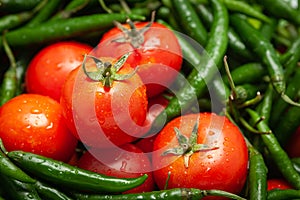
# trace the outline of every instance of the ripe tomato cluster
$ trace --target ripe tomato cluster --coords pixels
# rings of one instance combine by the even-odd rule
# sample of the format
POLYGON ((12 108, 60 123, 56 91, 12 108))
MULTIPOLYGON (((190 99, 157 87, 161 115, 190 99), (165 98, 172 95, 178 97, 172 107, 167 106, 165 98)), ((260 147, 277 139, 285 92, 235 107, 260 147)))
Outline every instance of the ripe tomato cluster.
POLYGON ((248 154, 246 144, 241 133, 237 127, 226 118, 212 113, 194 113, 183 115, 172 120, 158 133, 150 137, 142 138, 149 130, 154 119, 163 109, 168 104, 168 100, 163 96, 168 87, 174 82, 181 68, 183 59, 180 46, 173 32, 161 24, 155 22, 120 25, 104 34, 95 50, 87 44, 72 41, 60 42, 47 46, 34 56, 28 67, 25 80, 27 94, 20 95, 10 100, 0 108, 0 136, 8 151, 19 149, 32 152, 76 165, 82 168, 117 177, 137 177, 144 173, 148 173, 148 179, 144 184, 125 193, 145 192, 157 189, 183 187, 205 189, 218 189, 238 193, 242 190, 247 176, 248 154), (82 155, 76 162, 72 158, 79 143, 84 145, 82 155), (124 36, 124 29, 128 30, 124 36))

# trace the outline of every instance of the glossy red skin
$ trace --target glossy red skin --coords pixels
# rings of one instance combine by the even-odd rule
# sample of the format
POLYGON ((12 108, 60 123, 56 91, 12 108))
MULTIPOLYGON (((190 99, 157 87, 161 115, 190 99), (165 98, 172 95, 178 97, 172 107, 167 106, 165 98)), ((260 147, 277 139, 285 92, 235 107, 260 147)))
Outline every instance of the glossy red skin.
MULTIPOLYGON (((199 114, 189 114, 174 119, 167 124, 157 136, 154 143, 152 158, 155 181, 159 188, 163 190, 168 176, 168 172, 171 172, 170 178, 168 182, 168 188, 174 188, 181 187, 205 189, 219 189, 234 193, 239 193, 242 189, 246 180, 247 174, 248 151, 242 135, 238 128, 226 118, 210 113, 201 113, 200 116, 198 134, 198 144, 204 143, 212 147, 218 147, 218 149, 211 150, 194 153, 190 158, 189 167, 185 168, 183 157, 170 154, 164 156, 160 155, 169 148, 173 148, 178 146, 178 142, 175 135, 174 127, 179 128, 182 134, 189 137, 195 124, 195 122, 199 114)), ((223 199, 218 197, 207 197, 204 199, 223 199)))
POLYGON ((93 171, 98 173, 121 178, 135 178, 147 173, 148 177, 145 182, 141 185, 125 192, 122 194, 131 193, 151 192, 154 188, 154 183, 150 160, 148 158, 144 152, 134 145, 129 143, 122 146, 123 151, 115 149, 109 149, 97 150, 93 149, 83 154, 78 162, 78 167, 88 170, 93 171), (105 163, 101 162, 98 158, 103 159, 105 163), (134 152, 135 154, 130 153, 134 152))
POLYGON ((59 101, 61 94, 61 89, 64 82, 68 73, 80 65, 81 65, 83 59, 84 54, 88 54, 92 51, 92 47, 86 44, 73 41, 65 41, 63 42, 58 42, 45 47, 38 52, 33 58, 30 62, 26 74, 25 79, 26 89, 28 93, 34 93, 49 96, 58 101, 59 101))
POLYGON ((77 139, 71 134, 66 125, 62 113, 62 108, 58 102, 49 97, 36 94, 22 94, 10 100, 0 108, 0 137, 3 141, 5 147, 8 151, 17 150, 21 150, 31 152, 65 162, 69 160, 75 150, 77 143, 77 139))
MULTIPOLYGON (((144 35, 144 43, 139 48, 135 49, 131 45, 130 43, 123 43, 111 42, 115 39, 123 36, 122 32, 117 27, 113 28, 104 34, 99 43, 96 49, 96 55, 103 57, 119 57, 128 52, 132 52, 132 54, 127 61, 134 67, 139 67, 138 72, 147 87, 147 93, 148 97, 152 97, 161 93, 175 80, 181 67, 182 61, 182 54, 180 46, 174 33, 163 25, 156 22, 154 22, 148 31, 144 35)), ((147 22, 140 22, 135 24, 138 30, 139 29, 146 26, 147 22)), ((125 24, 122 26, 129 28, 129 24, 125 24)))
POLYGON ((267 190, 270 191, 268 190, 279 189, 293 189, 291 185, 286 181, 282 179, 269 179, 267 182, 267 190))
MULTIPOLYGON (((147 130, 150 130, 152 124, 155 119, 163 110, 167 105, 169 101, 169 100, 162 95, 158 95, 154 97, 148 99, 148 110, 144 126, 147 127, 147 130)), ((148 136, 144 138, 139 138, 139 140, 134 144, 137 146, 144 152, 147 153, 152 152, 153 148, 153 145, 156 135, 152 135, 154 136, 148 136)))
MULTIPOLYGON (((147 101, 146 89, 137 73, 130 78, 124 81, 114 81, 111 88, 103 87, 102 82, 93 81, 84 74, 81 67, 72 71, 67 78, 64 85, 61 100, 60 102, 63 108, 63 114, 72 133, 86 145, 101 148, 107 148, 115 145, 119 146, 123 144, 131 142, 145 133, 143 125, 146 118, 148 99, 147 101), (74 116, 76 116, 76 121, 74 121, 74 116)), ((133 70, 126 62, 125 64, 118 73, 130 74, 133 70)))
POLYGON ((300 157, 300 127, 298 127, 294 134, 291 137, 285 147, 286 151, 291 158, 298 157, 300 157))

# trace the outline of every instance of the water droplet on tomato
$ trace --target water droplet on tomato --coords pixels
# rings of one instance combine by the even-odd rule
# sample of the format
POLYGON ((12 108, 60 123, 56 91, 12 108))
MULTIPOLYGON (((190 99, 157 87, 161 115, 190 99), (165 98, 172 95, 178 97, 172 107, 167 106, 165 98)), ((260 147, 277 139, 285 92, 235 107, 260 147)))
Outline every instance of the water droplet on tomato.
POLYGON ((40 114, 41 112, 42 111, 36 108, 32 108, 31 111, 32 114, 40 114))
POLYGON ((111 168, 110 170, 109 168, 106 173, 107 173, 108 176, 110 176, 112 172, 111 168))
POLYGON ((103 117, 99 117, 98 120, 99 124, 102 125, 105 123, 105 118, 103 117))
POLYGON ((122 161, 122 166, 121 164, 120 171, 126 172, 124 171, 126 171, 127 163, 126 161, 122 161))
MULTIPOLYGON (((45 128, 48 129, 54 128, 53 127, 53 122, 49 122, 51 123, 45 128)), ((51 139, 52 139, 52 138, 51 137, 51 139)))

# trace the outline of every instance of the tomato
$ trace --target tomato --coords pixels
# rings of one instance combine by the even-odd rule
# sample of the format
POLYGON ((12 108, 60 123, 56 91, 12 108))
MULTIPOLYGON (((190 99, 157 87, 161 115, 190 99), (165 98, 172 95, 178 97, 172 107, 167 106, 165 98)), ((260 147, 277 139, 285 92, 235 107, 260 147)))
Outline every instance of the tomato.
POLYGON ((8 151, 17 150, 21 150, 31 152, 62 161, 68 161, 75 150, 77 143, 77 139, 71 134, 66 125, 62 113, 62 107, 58 102, 49 97, 36 94, 22 94, 12 99, 3 105, 0 109, 0 138, 2 139, 5 146, 8 151))
MULTIPOLYGON (((247 170, 248 154, 247 147, 242 134, 237 127, 226 118, 212 113, 189 114, 178 117, 170 121, 158 134, 154 142, 152 158, 155 181, 159 188, 163 189, 168 179, 168 188, 173 188, 182 187, 204 189, 219 189, 234 193, 239 193, 242 189, 246 180, 247 174, 247 170), (179 146, 178 137, 181 141, 179 146), (198 130, 193 132, 193 129, 198 130)), ((211 199, 217 199, 215 196, 211 199)))
POLYGON ((104 149, 91 149, 82 155, 78 163, 78 167, 88 170, 103 174, 120 178, 131 178, 138 177, 146 173, 147 173, 148 177, 145 182, 141 185, 123 193, 134 193, 149 192, 154 189, 154 183, 150 160, 148 158, 144 152, 134 145, 129 143, 124 145, 120 148, 104 149))
POLYGON ((287 144, 285 147, 286 151, 290 157, 294 158, 295 157, 300 157, 300 126, 299 126, 293 135, 292 135, 287 144))
POLYGON ((73 41, 65 41, 63 42, 58 42, 45 47, 38 52, 33 58, 30 62, 28 68, 26 72, 25 81, 26 89, 28 93, 35 93, 44 95, 49 96, 58 101, 59 101, 61 94, 61 89, 67 75, 72 70, 81 64, 83 59, 83 55, 91 52, 93 48, 89 45, 73 41))
POLYGON ((292 189, 292 187, 286 180, 282 179, 269 179, 267 182, 267 190, 278 189, 292 189))
MULTIPOLYGON (((86 145, 100 148, 107 147, 116 146, 131 142, 144 133, 143 130, 143 125, 146 118, 148 99, 147 101, 146 89, 138 74, 134 74, 129 78, 125 80, 119 80, 109 81, 112 86, 107 86, 101 81, 97 81, 93 80, 84 73, 83 68, 79 67, 72 71, 67 78, 63 87, 63 94, 60 102, 63 107, 63 112, 68 126, 74 135, 86 145)), ((118 76, 132 74, 133 70, 128 63, 125 62, 118 72, 118 76)), ((95 64, 89 58, 84 66, 88 68, 93 68, 95 64)), ((103 63, 111 63, 113 67, 115 60, 110 58, 102 58, 103 63)), ((104 71, 105 76, 111 74, 104 71)))
MULTIPOLYGON (((168 100, 165 96, 161 95, 158 95, 154 97, 148 99, 148 110, 144 126, 148 130, 150 130, 152 124, 155 119, 163 110, 167 105, 169 101, 168 100)), ((153 136, 148 136, 144 138, 140 138, 139 140, 135 142, 135 145, 139 147, 143 152, 147 153, 152 152, 153 148, 153 145, 156 135, 151 135, 153 136)))
MULTIPOLYGON (((132 28, 127 35, 121 31, 118 27, 113 28, 104 34, 96 48, 95 55, 103 57, 118 57, 128 52, 132 52, 132 54, 127 61, 134 67, 138 67, 138 73, 141 77, 147 88, 147 93, 148 97, 152 97, 160 93, 170 86, 172 82, 176 79, 178 72, 181 68, 182 60, 182 54, 180 45, 174 33, 162 24, 155 22, 153 22, 149 29, 145 32, 140 31, 149 23, 145 22, 139 22, 134 24, 135 28, 132 28), (121 40, 125 39, 126 38, 130 41, 122 41, 116 42, 115 39, 121 40)), ((128 24, 123 24, 124 28, 129 29, 130 25, 128 24)))

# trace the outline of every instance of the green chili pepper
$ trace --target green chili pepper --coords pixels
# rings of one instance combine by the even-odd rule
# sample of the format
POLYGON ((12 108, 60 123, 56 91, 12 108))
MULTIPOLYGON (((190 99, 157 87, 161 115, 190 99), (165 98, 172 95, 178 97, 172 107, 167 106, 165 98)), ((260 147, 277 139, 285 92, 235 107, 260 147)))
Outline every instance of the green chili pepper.
MULTIPOLYGON (((118 14, 94 14, 91 15, 76 17, 68 19, 62 20, 61 19, 59 23, 55 20, 40 24, 33 27, 27 27, 18 29, 7 33, 6 38, 11 46, 21 46, 35 44, 41 44, 47 42, 54 41, 60 39, 65 39, 82 35, 89 33, 98 31, 106 29, 113 26, 113 21, 125 22, 128 17, 134 20, 144 20, 143 16, 136 15, 118 14)), ((0 45, 3 45, 3 41, 0 39, 0 45)))
POLYGON ((239 12, 249 16, 252 17, 256 18, 265 22, 269 23, 271 22, 269 17, 265 15, 261 12, 254 8, 254 7, 243 1, 233 0, 223 0, 223 1, 226 6, 230 11, 239 12))
POLYGON ((173 0, 172 3, 173 8, 174 6, 174 11, 177 13, 175 17, 179 17, 179 25, 180 23, 182 29, 192 38, 202 45, 205 45, 207 41, 207 32, 205 28, 197 14, 194 8, 190 2, 186 0, 173 0))
POLYGON ((29 26, 30 27, 40 24, 40 23, 45 21, 49 19, 49 18, 53 13, 57 11, 57 9, 62 2, 61 0, 51 0, 49 1, 45 1, 47 2, 40 10, 25 26, 29 26))
POLYGON ((258 130, 262 132, 261 135, 262 140, 267 148, 271 156, 279 170, 285 178, 291 185, 297 189, 300 189, 300 175, 295 169, 292 162, 285 151, 283 150, 274 134, 272 132, 268 125, 266 124, 264 120, 261 120, 261 116, 255 111, 249 108, 245 108, 246 112, 250 115, 252 122, 255 123, 258 130))
POLYGON ((107 195, 79 194, 74 194, 75 198, 78 200, 107 200, 111 199, 118 200, 127 200, 148 199, 155 199, 174 200, 174 199, 178 200, 182 199, 183 200, 187 199, 192 200, 198 200, 204 198, 202 197, 211 196, 220 196, 238 200, 244 200, 244 198, 234 194, 223 191, 217 190, 202 190, 191 188, 178 188, 174 189, 164 190, 148 192, 133 194, 111 195, 107 195))
POLYGON ((3 42, 4 49, 10 61, 10 65, 7 71, 5 72, 3 81, 2 82, 0 90, 0 106, 2 105, 15 96, 16 96, 17 86, 17 79, 16 62, 13 54, 6 40, 6 38, 5 33, 2 38, 3 42))
MULTIPOLYGON (((280 98, 279 98, 275 100, 274 99, 274 103, 272 112, 270 120, 270 126, 273 127, 277 126, 280 119, 282 119, 282 116, 284 112, 289 106, 285 101, 280 98)), ((296 70, 295 74, 291 77, 290 76, 290 81, 288 82, 287 87, 286 94, 290 96, 291 98, 295 98, 296 96, 299 91, 300 70, 299 68, 296 68, 296 70)))
POLYGON ((64 9, 60 11, 51 18, 51 20, 60 19, 64 19, 68 18, 73 14, 82 9, 88 4, 90 0, 73 0, 69 2, 64 9))
POLYGON ((86 170, 81 169, 67 164, 63 162, 47 158, 43 156, 38 155, 27 152, 17 151, 12 151, 7 154, 9 158, 23 169, 31 173, 40 178, 67 188, 73 188, 79 190, 87 190, 97 192, 122 192, 131 189, 140 185, 147 179, 147 174, 144 175, 137 178, 126 179, 111 177, 100 174, 86 170))
MULTIPOLYGON (((46 2, 45 0, 44 0, 33 9, 34 10, 29 11, 25 11, 20 13, 5 15, 0 18, 0 30, 1 34, 4 30, 9 30, 17 27, 20 25, 21 25, 30 19, 43 7, 46 2)), ((1 6, 1 1, 0 4, 1 6)))
POLYGON ((1 182, 3 183, 4 191, 5 189, 5 194, 9 199, 18 200, 41 200, 41 199, 38 194, 33 185, 33 184, 28 183, 24 183, 11 178, 3 175, 4 174, 0 174, 1 182))
POLYGON ((38 181, 35 182, 34 186, 37 192, 41 197, 41 198, 49 200, 70 200, 73 198, 68 197, 68 196, 52 186, 51 186, 44 182, 38 181))
POLYGON ((268 190, 267 199, 270 200, 284 200, 299 199, 300 197, 300 190, 291 189, 287 189, 281 190, 274 189, 269 191, 268 190))
POLYGON ((280 62, 279 58, 272 44, 265 38, 263 36, 260 32, 249 24, 246 17, 240 14, 234 14, 230 16, 231 22, 235 29, 247 46, 253 50, 266 66, 272 83, 275 89, 281 96, 285 101, 291 104, 299 106, 298 104, 293 101, 285 94, 286 86, 284 74, 283 67, 280 62))
POLYGON ((269 121, 271 114, 273 102, 273 88, 271 84, 269 84, 267 89, 260 104, 257 106, 257 110, 259 114, 260 115, 264 117, 264 119, 265 123, 269 124, 269 121))
POLYGON ((285 77, 287 78, 291 77, 290 76, 295 70, 298 65, 298 63, 300 59, 300 36, 295 40, 294 40, 292 44, 285 53, 285 55, 291 55, 284 63, 283 65, 285 69, 285 77))
POLYGON ((280 123, 275 124, 273 129, 276 136, 280 144, 284 145, 296 130, 300 123, 300 108, 296 106, 290 106, 288 109, 288 111, 281 114, 280 118, 285 120, 281 120, 280 123))
POLYGON ((0 0, 0 11, 11 12, 17 12, 30 10, 32 9, 42 1, 43 0, 0 0))
MULTIPOLYGON (((234 54, 239 55, 243 58, 250 60, 253 60, 254 57, 251 52, 247 49, 245 45, 241 40, 237 33, 230 27, 229 26, 228 33, 228 50, 231 51, 229 50, 233 51, 234 54)), ((201 4, 197 4, 198 5, 195 5, 196 10, 197 8, 198 14, 203 21, 203 22, 206 26, 207 29, 209 29, 211 25, 213 20, 213 16, 211 12, 206 6, 201 4)))
MULTIPOLYGON (((35 180, 25 173, 18 167, 13 163, 10 160, 4 153, 1 149, 0 151, 0 174, 2 174, 10 178, 23 182, 32 183, 36 182, 35 180)), ((4 148, 2 142, 0 138, 0 144, 2 150, 4 148)))
POLYGON ((264 23, 261 25, 260 30, 261 33, 266 39, 270 41, 271 40, 273 35, 276 30, 277 26, 277 20, 273 18, 270 18, 270 22, 268 23, 264 23))
POLYGON ((162 127, 162 123, 165 123, 165 118, 168 121, 174 117, 180 115, 181 111, 185 111, 189 109, 194 102, 194 97, 200 98, 206 91, 208 82, 211 82, 217 72, 218 68, 216 66, 221 62, 227 48, 228 40, 228 36, 227 38, 229 20, 228 19, 228 13, 226 7, 218 0, 211 0, 214 16, 214 22, 213 22, 209 38, 205 49, 209 56, 203 57, 198 53, 193 55, 195 56, 193 60, 187 60, 195 67, 192 71, 187 78, 189 84, 187 84, 179 91, 177 96, 171 99, 168 105, 165 109, 156 119, 153 124, 151 131, 156 131, 162 127))
MULTIPOLYGON (((247 63, 237 67, 230 72, 233 80, 236 85, 247 84, 256 83, 262 80, 263 76, 267 75, 267 70, 263 67, 261 63, 250 62, 252 63, 247 63)), ((224 82, 228 85, 228 81, 227 77, 223 77, 224 82)))
POLYGON ((256 2, 262 5, 263 5, 267 12, 268 12, 272 15, 278 18, 283 18, 292 22, 296 24, 296 25, 300 25, 300 12, 296 9, 293 8, 290 4, 285 1, 279 0, 264 0, 262 1, 258 1, 256 2))
POLYGON ((249 198, 247 199, 254 200, 262 200, 266 199, 267 195, 267 167, 265 164, 263 156, 255 148, 251 146, 252 147, 248 147, 250 153, 249 164, 249 173, 248 177, 249 181, 249 198))

